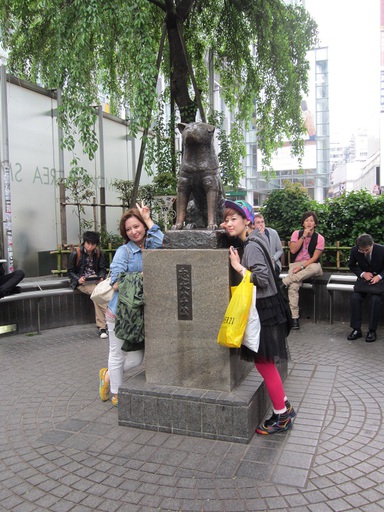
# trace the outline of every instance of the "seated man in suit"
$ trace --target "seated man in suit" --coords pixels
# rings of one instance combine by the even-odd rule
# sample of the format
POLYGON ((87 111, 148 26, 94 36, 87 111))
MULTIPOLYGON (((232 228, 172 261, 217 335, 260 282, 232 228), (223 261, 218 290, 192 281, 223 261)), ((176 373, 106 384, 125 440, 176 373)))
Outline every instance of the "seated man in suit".
POLYGON ((0 261, 0 299, 6 296, 11 294, 20 293, 21 289, 17 285, 23 280, 25 276, 24 271, 20 270, 16 270, 7 274, 6 273, 4 267, 4 263, 0 261))
MULTIPOLYGON (((357 277, 366 280, 373 287, 384 278, 384 246, 374 243, 370 234, 361 234, 356 241, 356 245, 351 249, 348 267, 357 277)), ((355 340, 362 337, 361 325, 362 321, 362 311, 363 303, 367 296, 371 296, 369 328, 366 338, 366 342, 374 342, 376 339, 376 332, 380 316, 381 306, 384 298, 383 294, 365 293, 354 291, 351 297, 351 317, 350 326, 353 330, 347 338, 349 340, 355 340)))

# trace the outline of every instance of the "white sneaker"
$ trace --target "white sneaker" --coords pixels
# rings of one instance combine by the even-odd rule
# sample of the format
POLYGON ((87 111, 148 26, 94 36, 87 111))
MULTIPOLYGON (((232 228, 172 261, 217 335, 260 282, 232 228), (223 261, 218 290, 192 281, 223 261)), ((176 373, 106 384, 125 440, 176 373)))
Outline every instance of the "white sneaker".
POLYGON ((108 334, 106 330, 107 329, 99 329, 99 337, 103 339, 104 339, 108 338, 108 334))

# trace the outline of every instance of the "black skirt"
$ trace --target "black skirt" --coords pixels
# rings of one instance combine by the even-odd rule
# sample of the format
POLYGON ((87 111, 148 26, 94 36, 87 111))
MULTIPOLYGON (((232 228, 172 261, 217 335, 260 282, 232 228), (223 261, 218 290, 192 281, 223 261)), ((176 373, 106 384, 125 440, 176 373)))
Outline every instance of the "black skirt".
POLYGON ((275 362, 289 359, 289 352, 286 335, 286 320, 285 313, 277 294, 269 297, 261 298, 256 298, 256 308, 259 315, 261 328, 260 333, 260 344, 257 354, 243 345, 241 347, 241 358, 248 361, 252 361, 263 360, 275 362))

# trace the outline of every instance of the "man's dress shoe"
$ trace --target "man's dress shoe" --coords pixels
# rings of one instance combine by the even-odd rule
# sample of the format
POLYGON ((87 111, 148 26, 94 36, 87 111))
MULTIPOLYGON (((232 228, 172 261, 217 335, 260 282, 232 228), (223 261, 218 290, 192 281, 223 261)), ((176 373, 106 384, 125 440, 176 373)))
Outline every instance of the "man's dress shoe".
POLYGON ((366 342, 372 342, 376 341, 376 332, 372 330, 369 330, 366 337, 366 342))
POLYGON ((362 333, 361 330, 358 330, 354 329, 347 338, 347 340, 353 341, 358 339, 362 337, 362 333))
POLYGON ((299 319, 297 318, 293 318, 292 321, 292 329, 294 330, 296 330, 300 329, 299 323, 299 319))

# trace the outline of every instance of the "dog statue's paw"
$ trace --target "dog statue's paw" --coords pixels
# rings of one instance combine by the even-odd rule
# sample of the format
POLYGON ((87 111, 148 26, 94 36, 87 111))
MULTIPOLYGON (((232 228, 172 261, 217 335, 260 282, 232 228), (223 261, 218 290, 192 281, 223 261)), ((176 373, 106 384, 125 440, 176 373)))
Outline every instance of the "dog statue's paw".
POLYGON ((188 223, 185 227, 186 230, 191 230, 196 229, 196 224, 192 223, 188 223))
POLYGON ((207 230, 214 231, 218 229, 218 226, 215 224, 210 224, 207 226, 207 230))
POLYGON ((183 228, 183 224, 181 223, 178 223, 174 224, 171 228, 171 230, 182 230, 183 228))

